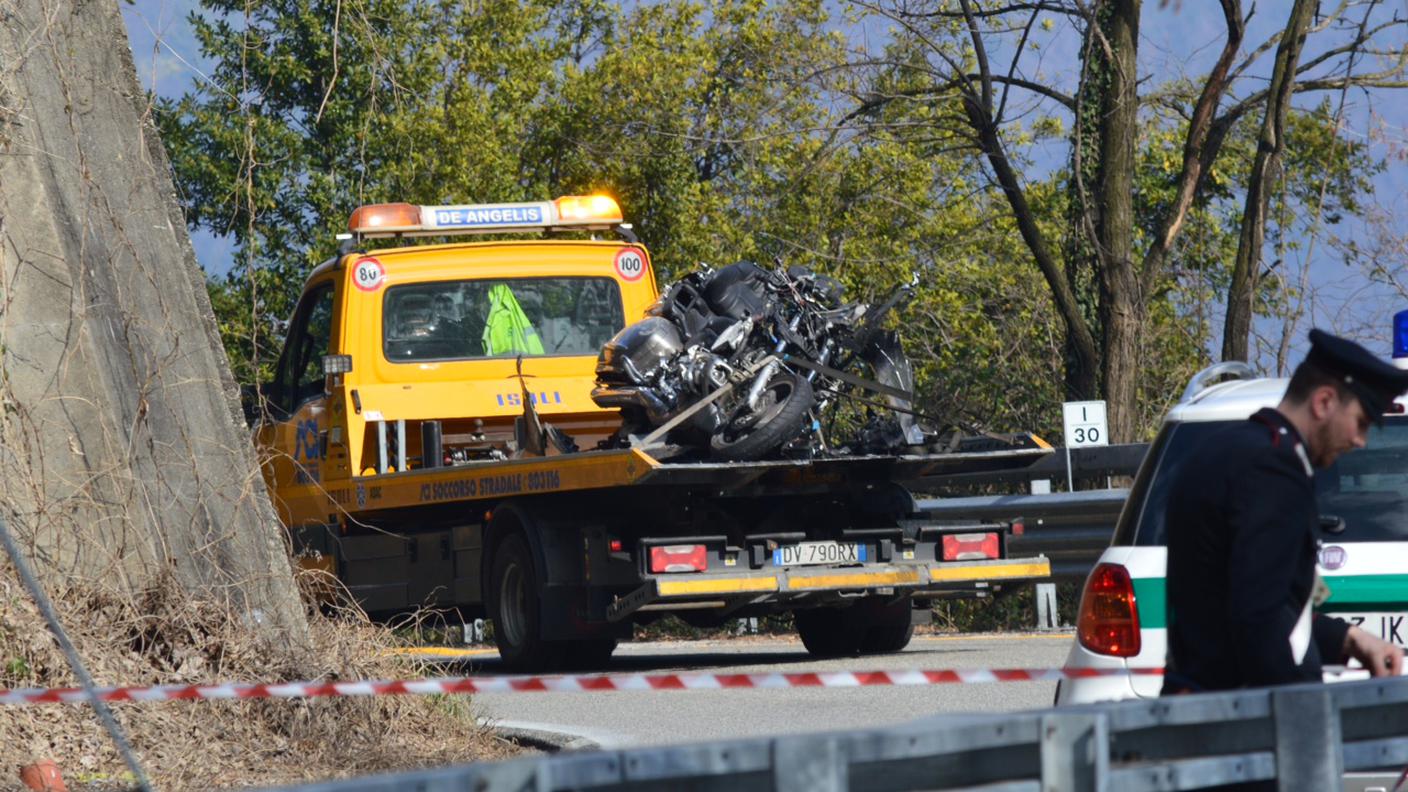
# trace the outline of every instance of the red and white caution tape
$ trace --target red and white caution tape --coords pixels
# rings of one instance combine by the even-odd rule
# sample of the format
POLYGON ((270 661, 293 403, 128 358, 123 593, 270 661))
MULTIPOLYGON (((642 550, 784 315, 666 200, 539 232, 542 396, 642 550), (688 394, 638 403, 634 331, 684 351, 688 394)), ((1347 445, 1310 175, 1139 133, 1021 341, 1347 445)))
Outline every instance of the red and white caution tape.
MULTIPOLYGON (((1109 676, 1162 675, 1164 669, 1015 668, 1011 669, 870 671, 852 672, 630 674, 550 676, 458 677, 387 681, 299 682, 268 684, 168 685, 157 686, 96 688, 100 699, 110 702, 341 697, 365 696, 487 693, 634 691, 668 690, 771 689, 799 687, 845 688, 879 686, 917 686, 1060 680, 1109 676)), ((89 698, 81 688, 0 690, 0 705, 21 705, 86 702, 89 698)))

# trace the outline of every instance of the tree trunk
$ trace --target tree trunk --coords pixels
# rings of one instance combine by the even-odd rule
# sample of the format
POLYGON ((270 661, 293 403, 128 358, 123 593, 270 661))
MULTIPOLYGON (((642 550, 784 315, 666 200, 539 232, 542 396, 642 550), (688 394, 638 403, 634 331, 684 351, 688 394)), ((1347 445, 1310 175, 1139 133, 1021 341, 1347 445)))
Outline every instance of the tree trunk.
MULTIPOLYGON (((1101 266, 1097 240, 1101 206, 1098 200, 1098 186, 1101 136, 1100 121, 1104 96, 1108 88, 1108 63, 1104 57, 1094 57, 1093 48, 1099 46, 1104 34, 1097 25, 1092 24, 1086 29, 1082 43, 1082 65, 1080 82, 1076 93, 1072 139, 1064 261, 1067 282, 1087 326, 1103 337, 1099 308, 1099 287, 1097 274, 1101 266)), ((1065 345, 1065 397, 1074 400, 1091 400, 1099 397, 1101 355, 1087 364, 1076 353, 1072 337, 1068 334, 1065 345)))
POLYGON ((1096 244, 1099 258, 1100 317, 1103 328, 1102 376, 1112 443, 1133 441, 1138 433, 1137 379, 1139 362, 1138 341, 1143 319, 1144 298, 1132 253, 1134 227, 1133 182, 1137 133, 1137 47, 1140 0, 1110 0, 1096 8, 1098 37, 1086 55, 1104 72, 1098 119, 1100 161, 1097 173, 1099 210, 1095 219, 1096 244))
POLYGON ((0 16, 0 399, 0 447, 5 475, 0 478, 0 508, 55 590, 72 586, 130 596, 165 576, 194 596, 222 602, 273 646, 291 649, 305 645, 307 628, 282 537, 257 466, 206 292, 144 94, 139 86, 123 24, 115 4, 19 0, 0 16))
POLYGON ((1280 168, 1280 162, 1284 147, 1284 130, 1299 61, 1312 16, 1318 4, 1317 0, 1295 0, 1283 35, 1279 44, 1267 97, 1267 106, 1260 132, 1258 146, 1248 179, 1246 200, 1238 248, 1228 292, 1222 351, 1222 360, 1249 361, 1249 336, 1259 275, 1267 212, 1271 188, 1280 168))

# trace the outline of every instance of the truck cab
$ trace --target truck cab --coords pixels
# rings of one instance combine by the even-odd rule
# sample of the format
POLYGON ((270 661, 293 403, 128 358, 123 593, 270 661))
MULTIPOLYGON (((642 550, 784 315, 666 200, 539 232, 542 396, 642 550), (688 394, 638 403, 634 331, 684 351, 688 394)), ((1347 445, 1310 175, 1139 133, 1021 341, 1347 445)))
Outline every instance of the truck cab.
MULTIPOLYGON (((507 459, 521 453, 519 433, 525 398, 542 418, 580 448, 591 448, 617 430, 618 412, 598 407, 590 398, 599 348, 658 296, 647 248, 635 241, 613 198, 598 196, 567 196, 543 203, 455 206, 371 205, 355 210, 343 252, 314 269, 295 308, 273 381, 261 387, 255 438, 264 455, 264 475, 280 518, 308 552, 304 562, 331 570, 340 553, 318 553, 320 534, 350 534, 346 507, 375 505, 378 487, 352 484, 353 480, 482 460, 507 459), (460 242, 363 250, 350 243, 386 237, 566 231, 614 232, 618 239, 520 239, 460 242)), ((373 597, 368 604, 377 611, 409 606, 421 600, 373 597)))

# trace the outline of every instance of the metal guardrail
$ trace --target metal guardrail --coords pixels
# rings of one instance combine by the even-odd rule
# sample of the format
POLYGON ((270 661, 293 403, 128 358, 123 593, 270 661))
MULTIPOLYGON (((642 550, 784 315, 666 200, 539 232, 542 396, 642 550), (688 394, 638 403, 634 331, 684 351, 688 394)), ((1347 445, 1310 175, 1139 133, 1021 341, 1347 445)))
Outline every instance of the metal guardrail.
POLYGON ((289 787, 287 792, 459 792, 548 792, 554 790, 697 790, 801 792, 805 791, 972 790, 1011 792, 1157 792, 1198 789, 1220 784, 1275 779, 1281 792, 1324 792, 1341 788, 1344 772, 1401 767, 1408 762, 1408 677, 1119 702, 1022 713, 937 716, 889 728, 732 740, 702 744, 563 754, 289 787))
MULTIPOLYGON (((1043 480, 1065 483, 1068 477, 1066 448, 1059 448, 1030 465, 1011 469, 982 471, 926 477, 921 487, 922 491, 938 494, 951 493, 957 490, 971 491, 975 487, 1018 485, 1025 491, 1029 482, 1043 480)), ((1071 449, 1069 475, 1079 482, 1099 482, 1103 486, 1107 477, 1134 476, 1148 449, 1148 444, 1138 443, 1071 449)))
MULTIPOLYGON (((1123 489, 1089 489, 1063 493, 992 495, 922 499, 917 508, 935 518, 945 520, 1004 521, 1022 517, 1025 533, 1010 540, 1008 550, 1013 557, 1043 554, 1050 560, 1053 579, 1083 581, 1109 542, 1128 492, 1123 489)), ((1072 450, 1069 455, 1061 448, 1032 465, 1015 470, 952 475, 932 480, 928 484, 947 491, 1020 486, 1023 490, 1038 480, 1066 482, 1068 471, 1078 481, 1105 483, 1110 477, 1135 475, 1148 449, 1148 444, 1125 444, 1072 450)))
POLYGON ((1124 488, 1035 495, 1006 495, 918 500, 918 508, 931 517, 944 520, 1005 521, 1022 517, 1024 534, 1009 538, 1008 553, 1012 558, 1043 554, 1050 560, 1053 579, 1084 580, 1104 549, 1109 545, 1117 519, 1128 493, 1124 488))

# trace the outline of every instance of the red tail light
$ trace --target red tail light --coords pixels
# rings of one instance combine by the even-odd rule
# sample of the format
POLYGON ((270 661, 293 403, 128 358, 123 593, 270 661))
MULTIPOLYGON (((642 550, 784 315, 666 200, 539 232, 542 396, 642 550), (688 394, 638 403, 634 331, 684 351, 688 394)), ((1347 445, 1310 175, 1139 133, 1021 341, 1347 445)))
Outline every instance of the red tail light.
POLYGON ((655 573, 705 571, 707 567, 707 553, 705 545, 677 545, 652 547, 650 551, 650 572, 655 573))
POLYGON ((1131 578, 1124 566, 1102 562, 1094 568, 1087 580, 1080 606, 1077 629, 1080 645, 1095 653, 1119 657, 1134 657, 1140 652, 1141 642, 1136 598, 1131 578))
POLYGON ((942 537, 942 552, 944 561, 973 560, 995 559, 1000 558, 1000 547, 998 533, 970 533, 968 534, 947 534, 942 537))

